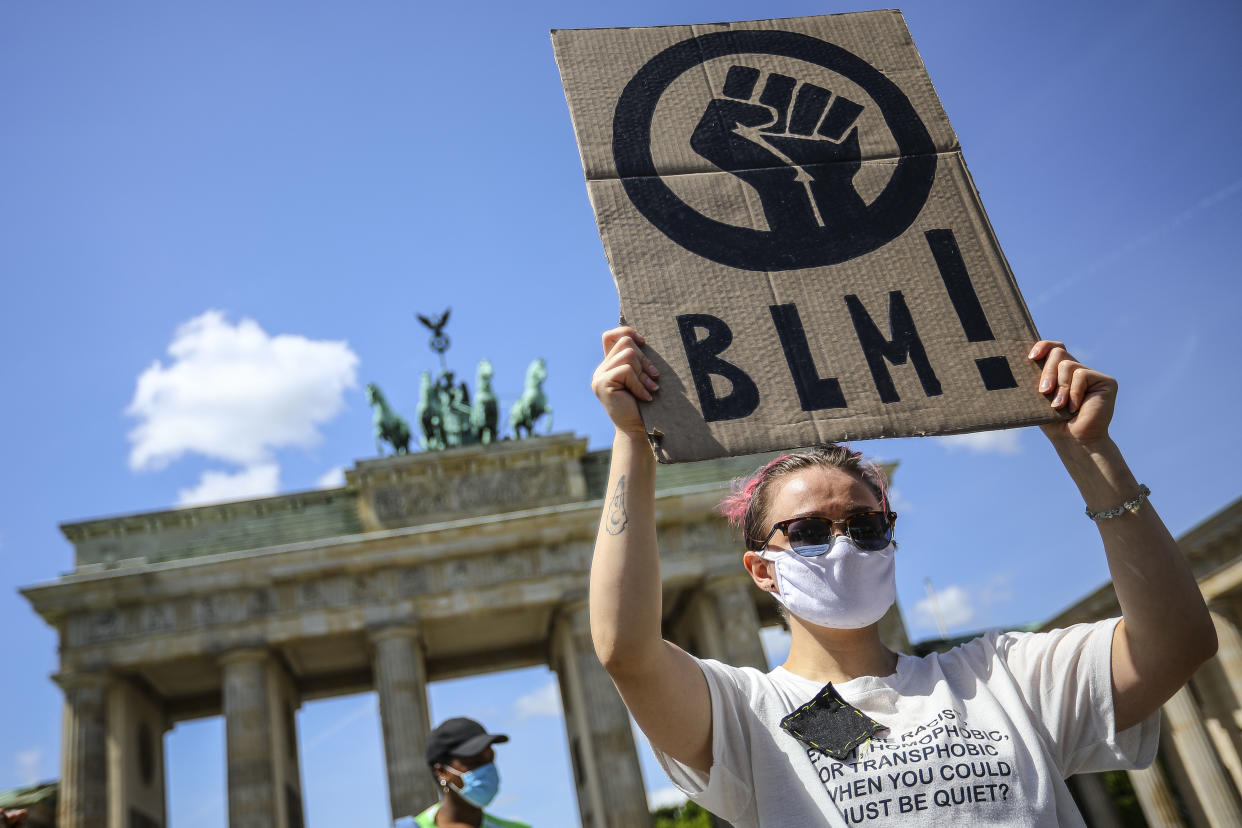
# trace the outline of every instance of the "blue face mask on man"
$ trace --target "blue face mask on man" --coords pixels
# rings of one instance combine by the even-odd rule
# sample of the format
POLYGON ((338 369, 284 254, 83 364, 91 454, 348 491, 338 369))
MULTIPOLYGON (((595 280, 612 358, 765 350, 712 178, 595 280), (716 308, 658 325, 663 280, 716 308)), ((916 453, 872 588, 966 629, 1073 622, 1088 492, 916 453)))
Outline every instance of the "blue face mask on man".
POLYGON ((448 766, 446 768, 459 776, 461 780, 461 788, 452 788, 462 799, 474 806, 481 809, 491 803, 497 794, 499 786, 499 776, 498 771, 494 763, 487 763, 469 771, 461 772, 448 766))

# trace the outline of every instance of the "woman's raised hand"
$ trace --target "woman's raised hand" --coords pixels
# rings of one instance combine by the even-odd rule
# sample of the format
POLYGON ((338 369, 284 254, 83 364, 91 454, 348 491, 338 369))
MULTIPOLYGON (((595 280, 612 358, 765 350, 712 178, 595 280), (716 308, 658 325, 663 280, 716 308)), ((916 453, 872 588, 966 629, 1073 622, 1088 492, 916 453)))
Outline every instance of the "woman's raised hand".
POLYGON ((1070 355, 1062 342, 1041 340, 1033 346, 1028 356, 1033 361, 1044 360, 1039 383, 1039 393, 1053 394, 1051 402, 1053 408, 1074 415, 1069 419, 1041 426, 1045 434, 1052 440, 1068 438, 1084 444, 1107 437, 1115 405, 1118 384, 1115 379, 1085 366, 1070 355))
POLYGON ((657 387, 658 370, 642 352, 639 346, 645 343, 642 336, 632 328, 623 326, 606 331, 602 337, 604 358, 593 374, 592 390, 601 402, 618 431, 645 436, 645 432, 638 408, 638 401, 650 402, 657 387))

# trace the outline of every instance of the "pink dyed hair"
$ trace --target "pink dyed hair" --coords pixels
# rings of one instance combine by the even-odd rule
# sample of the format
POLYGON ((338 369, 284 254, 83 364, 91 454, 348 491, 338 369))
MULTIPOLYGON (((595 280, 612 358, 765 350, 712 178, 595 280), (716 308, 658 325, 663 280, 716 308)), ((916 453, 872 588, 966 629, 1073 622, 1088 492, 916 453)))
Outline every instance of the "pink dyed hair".
POLYGON ((771 484, 790 473, 812 467, 835 468, 855 476, 874 493, 883 511, 888 511, 887 483, 881 470, 876 464, 863 458, 861 453, 840 445, 829 444, 782 455, 766 464, 753 474, 734 481, 731 494, 720 503, 719 510, 733 525, 741 529, 747 550, 754 550, 762 545, 771 484))

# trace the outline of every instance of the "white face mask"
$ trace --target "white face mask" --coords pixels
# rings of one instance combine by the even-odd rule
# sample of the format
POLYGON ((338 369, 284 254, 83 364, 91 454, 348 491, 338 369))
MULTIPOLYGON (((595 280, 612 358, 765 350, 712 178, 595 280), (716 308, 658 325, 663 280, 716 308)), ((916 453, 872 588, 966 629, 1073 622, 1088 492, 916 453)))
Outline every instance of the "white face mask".
POLYGON ((758 554, 775 564, 777 589, 773 596, 793 615, 814 625, 836 629, 861 629, 879 621, 896 599, 894 548, 892 543, 880 551, 868 552, 858 548, 845 535, 837 535, 828 551, 815 557, 804 557, 788 550, 768 549, 758 554))

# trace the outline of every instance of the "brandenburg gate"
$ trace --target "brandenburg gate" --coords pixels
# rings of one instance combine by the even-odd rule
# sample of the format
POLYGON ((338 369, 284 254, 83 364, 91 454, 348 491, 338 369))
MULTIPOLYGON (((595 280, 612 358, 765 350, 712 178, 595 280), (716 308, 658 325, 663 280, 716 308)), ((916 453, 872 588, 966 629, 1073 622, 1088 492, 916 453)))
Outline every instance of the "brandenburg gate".
MULTIPOLYGON (((166 824, 163 735, 177 721, 222 714, 225 721, 229 825, 233 828, 301 828, 303 801, 294 712, 304 700, 377 690, 392 817, 418 813, 438 797, 422 756, 429 727, 427 682, 546 663, 557 673, 582 826, 650 826, 650 817, 627 712, 591 647, 586 606, 587 573, 606 482, 608 451, 587 452, 585 438, 561 434, 360 461, 346 475, 346 486, 245 501, 71 523, 61 527, 75 548, 75 569, 56 581, 22 590, 39 614, 58 630, 64 706, 59 824, 63 828, 163 828, 166 824)), ((754 469, 757 458, 733 458, 659 469, 657 505, 663 567, 666 636, 699 655, 766 668, 758 629, 778 622, 774 602, 754 587, 739 564, 738 542, 715 508, 729 479, 754 469)), ((906 643, 895 612, 889 627, 897 645, 906 643)))

